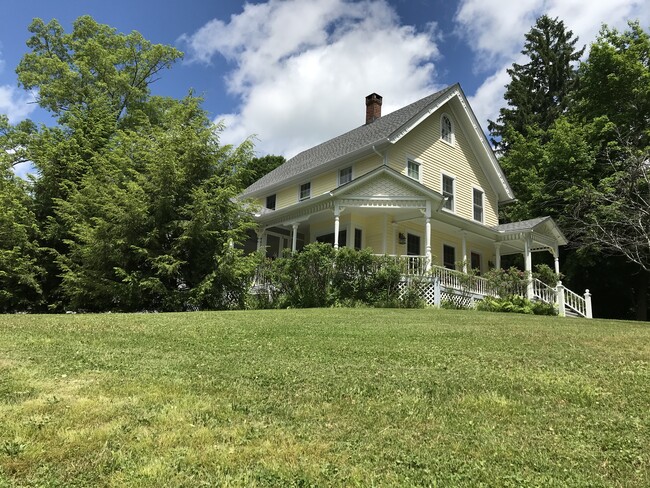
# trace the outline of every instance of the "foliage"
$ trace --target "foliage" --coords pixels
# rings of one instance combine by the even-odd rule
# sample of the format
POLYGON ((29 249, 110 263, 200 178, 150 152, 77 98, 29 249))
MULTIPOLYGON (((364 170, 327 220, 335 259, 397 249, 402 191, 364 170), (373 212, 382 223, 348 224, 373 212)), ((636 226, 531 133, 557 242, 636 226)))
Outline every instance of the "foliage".
POLYGON ((7 312, 31 310, 38 306, 42 301, 42 292, 40 284, 40 280, 43 270, 38 264, 39 252, 43 252, 37 243, 38 227, 24 182, 14 175, 8 164, 0 159, 0 236, 0 312, 7 312))
POLYGON ((17 69, 20 85, 36 92, 39 105, 54 115, 57 125, 36 127, 27 121, 10 128, 5 120, 0 126, 0 134, 9 164, 30 159, 38 172, 29 194, 38 230, 39 245, 49 251, 39 254, 39 266, 46 270, 43 291, 50 309, 106 311, 175 310, 243 307, 256 260, 232 249, 243 241, 253 222, 236 199, 242 188, 241 176, 254 157, 250 140, 237 147, 220 145, 221 126, 213 126, 198 99, 191 92, 182 100, 151 96, 150 85, 183 54, 172 47, 149 43, 138 33, 122 34, 85 16, 74 21, 72 32, 67 34, 56 20, 46 23, 36 18, 30 26, 29 53, 25 54, 17 69))
POLYGON ((562 278, 562 275, 557 273, 546 264, 540 264, 535 266, 535 270, 532 276, 553 289, 562 278))
POLYGON ((529 274, 514 267, 507 269, 492 269, 485 273, 484 276, 488 283, 488 288, 493 291, 495 296, 504 297, 524 295, 529 279, 529 274))
POLYGON ((524 297, 515 295, 499 297, 488 296, 477 303, 477 310, 482 311, 514 313, 544 315, 557 315, 557 311, 552 304, 536 301, 534 302, 524 297))
POLYGON ((271 155, 267 155, 262 157, 253 157, 240 171, 241 184, 242 188, 246 188, 273 170, 281 165, 286 161, 283 156, 271 155))
POLYGON ((536 23, 525 36, 526 40, 522 54, 530 61, 522 65, 515 63, 507 71, 511 78, 504 95, 508 107, 501 108, 497 122, 490 122, 488 127, 498 150, 507 153, 514 138, 520 135, 528 139, 530 131, 547 131, 567 108, 570 96, 576 82, 576 71, 573 65, 582 56, 584 49, 575 49, 578 39, 573 37, 573 33, 566 28, 563 21, 544 15, 537 19, 536 23))
POLYGON ((407 286, 400 299, 398 286, 402 278, 402 270, 394 260, 384 256, 374 256, 370 250, 356 250, 344 247, 336 251, 331 245, 324 243, 310 243, 301 251, 289 254, 275 260, 262 262, 260 273, 269 280, 269 288, 255 298, 251 305, 265 308, 269 306, 303 308, 333 306, 345 306, 420 307, 424 304, 417 293, 417 285, 407 286))

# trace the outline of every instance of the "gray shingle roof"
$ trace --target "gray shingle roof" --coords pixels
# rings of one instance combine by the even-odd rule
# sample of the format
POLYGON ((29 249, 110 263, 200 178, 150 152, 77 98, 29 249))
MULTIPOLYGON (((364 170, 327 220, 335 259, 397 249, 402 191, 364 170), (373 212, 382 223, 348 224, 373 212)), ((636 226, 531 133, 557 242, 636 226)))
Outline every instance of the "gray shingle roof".
POLYGON ((252 184, 244 191, 244 195, 260 191, 266 188, 289 179, 359 150, 371 147, 385 141, 392 134, 457 85, 453 85, 386 115, 369 124, 359 127, 300 153, 252 184))
POLYGON ((493 227, 494 230, 501 232, 513 232, 518 231, 531 230, 538 225, 551 217, 545 216, 532 219, 521 221, 503 224, 493 227))

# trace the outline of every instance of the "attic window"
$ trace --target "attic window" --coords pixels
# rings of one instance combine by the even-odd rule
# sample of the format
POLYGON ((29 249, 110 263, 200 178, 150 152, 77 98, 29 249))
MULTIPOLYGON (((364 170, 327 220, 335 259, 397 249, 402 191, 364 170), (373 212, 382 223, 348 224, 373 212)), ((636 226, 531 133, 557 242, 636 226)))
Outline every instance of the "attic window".
POLYGON ((450 119, 447 115, 443 115, 441 119, 441 139, 445 142, 450 143, 448 144, 453 144, 453 131, 452 124, 450 119))
POLYGON ((341 169, 339 172, 339 186, 343 185, 351 181, 352 179, 352 166, 341 169))
POLYGON ((266 197, 266 208, 271 210, 275 210, 276 206, 276 194, 274 194, 266 197))
POLYGON ((409 177, 417 181, 420 181, 421 173, 421 167, 420 163, 417 162, 409 159, 407 162, 407 173, 409 177))
POLYGON ((311 194, 311 184, 312 183, 308 182, 306 183, 301 185, 300 188, 299 200, 302 201, 310 198, 311 194))

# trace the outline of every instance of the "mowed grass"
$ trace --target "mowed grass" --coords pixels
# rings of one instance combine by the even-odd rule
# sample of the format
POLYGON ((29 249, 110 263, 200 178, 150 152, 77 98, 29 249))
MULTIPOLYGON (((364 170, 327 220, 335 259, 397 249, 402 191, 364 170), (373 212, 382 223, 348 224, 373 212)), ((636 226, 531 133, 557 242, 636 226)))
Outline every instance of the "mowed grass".
POLYGON ((640 323, 539 317, 438 310, 316 309, 170 314, 31 316, 0 316, 0 486, 562 486, 650 486, 650 326, 640 323))

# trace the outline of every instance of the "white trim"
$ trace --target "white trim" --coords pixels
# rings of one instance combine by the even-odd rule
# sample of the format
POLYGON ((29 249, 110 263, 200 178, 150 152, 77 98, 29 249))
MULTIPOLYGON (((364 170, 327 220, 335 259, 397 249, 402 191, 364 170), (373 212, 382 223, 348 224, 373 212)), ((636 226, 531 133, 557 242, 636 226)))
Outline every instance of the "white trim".
POLYGON ((455 147, 455 131, 454 126, 455 124, 450 114, 446 112, 442 112, 440 115, 439 130, 439 135, 438 139, 444 143, 452 147, 455 147), (450 126, 450 141, 445 140, 442 133, 443 125, 443 119, 445 117, 449 120, 450 126))
POLYGON ((455 214, 456 212, 457 188, 457 178, 452 174, 446 171, 441 170, 440 183, 440 193, 445 197, 444 190, 444 176, 451 178, 453 180, 452 209, 448 209, 443 203, 442 210, 455 214))

